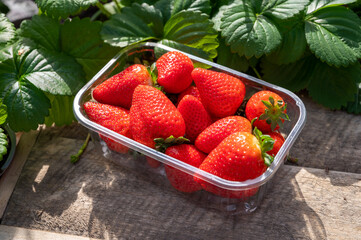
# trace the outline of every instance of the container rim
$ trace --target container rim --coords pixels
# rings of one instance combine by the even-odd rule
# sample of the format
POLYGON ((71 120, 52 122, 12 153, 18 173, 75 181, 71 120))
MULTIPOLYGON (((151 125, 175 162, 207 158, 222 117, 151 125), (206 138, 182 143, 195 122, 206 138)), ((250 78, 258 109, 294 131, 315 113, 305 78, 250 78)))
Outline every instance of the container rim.
POLYGON ((245 190, 258 187, 269 181, 281 165, 284 159, 305 125, 306 119, 306 109, 301 99, 294 93, 286 89, 267 82, 254 77, 193 55, 161 44, 152 42, 134 44, 124 48, 109 61, 92 79, 79 90, 74 99, 73 104, 73 111, 76 118, 81 124, 90 129, 116 141, 134 150, 149 156, 161 162, 176 168, 191 175, 196 175, 197 177, 218 187, 230 190, 245 190), (299 110, 299 116, 295 124, 275 158, 273 162, 262 175, 256 178, 240 182, 234 181, 229 181, 199 169, 155 150, 117 133, 98 124, 89 120, 82 112, 82 105, 81 101, 83 96, 101 76, 125 54, 129 51, 135 49, 143 47, 161 48, 167 51, 178 51, 184 53, 193 60, 206 64, 223 71, 231 73, 233 75, 245 78, 250 81, 285 94, 294 99, 295 103, 299 110))

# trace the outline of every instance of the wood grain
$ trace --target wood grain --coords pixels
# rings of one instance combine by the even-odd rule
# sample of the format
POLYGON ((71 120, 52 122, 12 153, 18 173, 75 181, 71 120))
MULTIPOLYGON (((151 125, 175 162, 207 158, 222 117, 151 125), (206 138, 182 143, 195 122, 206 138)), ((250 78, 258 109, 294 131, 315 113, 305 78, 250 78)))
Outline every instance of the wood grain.
POLYGON ((273 180, 272 185, 261 206, 254 213, 247 215, 232 216, 210 208, 206 205, 199 204, 200 194, 187 195, 175 191, 161 175, 154 174, 153 170, 134 169, 137 163, 125 158, 126 166, 117 165, 101 156, 91 144, 77 165, 70 164, 69 156, 81 146, 82 140, 54 137, 44 146, 41 139, 35 145, 24 168, 3 219, 2 224, 103 239, 259 239, 361 239, 361 206, 358 201, 361 197, 361 174, 339 172, 283 165, 273 180))

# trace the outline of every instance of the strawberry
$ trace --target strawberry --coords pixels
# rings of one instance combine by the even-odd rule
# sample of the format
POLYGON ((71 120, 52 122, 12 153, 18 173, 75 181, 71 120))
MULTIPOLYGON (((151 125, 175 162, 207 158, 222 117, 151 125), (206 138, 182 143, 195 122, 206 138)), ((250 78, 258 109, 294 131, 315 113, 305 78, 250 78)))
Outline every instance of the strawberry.
POLYGON ((285 120, 290 120, 286 112, 286 105, 282 98, 277 94, 271 91, 264 90, 253 94, 249 100, 246 105, 245 112, 247 118, 251 121, 255 119, 252 126, 256 127, 263 132, 270 132, 278 129, 282 125, 285 120))
POLYGON ((146 159, 149 166, 153 168, 158 168, 161 164, 162 163, 148 156, 146 156, 146 159))
POLYGON ((163 87, 165 92, 172 93, 179 93, 181 92, 190 86, 192 82, 191 73, 194 67, 192 62, 190 58, 186 55, 180 52, 175 51, 171 51, 161 56, 156 62, 156 66, 158 73, 158 77, 157 81, 159 85, 163 87))
POLYGON ((192 77, 199 91, 202 101, 207 109, 213 116, 223 118, 234 114, 240 106, 245 96, 245 86, 241 80, 227 74, 199 68, 195 68, 192 72, 192 77))
POLYGON ((148 72, 146 67, 140 64, 135 64, 130 66, 123 71, 113 76, 105 81, 94 89, 92 93, 95 100, 99 102, 114 105, 120 106, 124 108, 129 109, 131 105, 132 97, 135 87, 141 84, 146 85, 152 85, 152 80, 151 76, 148 72))
POLYGON ((278 152, 282 146, 285 140, 283 136, 280 133, 276 132, 272 132, 268 133, 265 133, 268 135, 274 140, 274 144, 272 150, 268 151, 267 153, 272 156, 275 157, 278 152))
POLYGON ((181 92, 178 96, 177 101, 177 105, 176 103, 177 107, 179 103, 183 97, 187 95, 191 95, 195 97, 200 100, 200 95, 198 90, 197 87, 193 86, 188 87, 186 90, 185 90, 181 92))
MULTIPOLYGON (((243 181, 256 178, 265 172, 268 164, 270 164, 273 159, 266 152, 272 148, 273 140, 268 136, 261 134, 259 130, 255 129, 257 132, 256 136, 248 132, 237 132, 233 133, 223 140, 206 158, 198 168, 215 175, 221 178, 232 181, 243 181)), ((220 188, 200 179, 195 176, 195 180, 200 183, 205 190, 224 197, 239 198, 249 197, 257 192, 257 188, 254 188, 243 191, 234 191, 220 188)))
POLYGON ((180 137, 185 134, 185 125, 183 117, 177 109, 165 95, 164 93, 152 86, 138 85, 135 89, 133 96, 132 105, 130 109, 130 127, 133 139, 151 148, 155 148, 154 138, 167 138, 171 136, 180 137))
MULTIPOLYGON (((86 102, 83 106, 86 113, 91 121, 93 121, 107 128, 127 137, 131 138, 130 127, 130 120, 129 111, 123 108, 106 104, 99 103, 93 102, 86 102)), ((113 140, 102 135, 100 136, 104 141, 110 149, 122 153, 127 153, 129 148, 121 144, 113 140)))
POLYGON ((250 133, 252 132, 252 128, 251 124, 249 120, 243 117, 239 116, 232 116, 223 118, 215 122, 204 130, 204 131, 200 133, 195 142, 196 147, 202 151, 206 153, 210 153, 214 148, 228 136, 233 133, 243 131, 250 133))
POLYGON ((211 117, 205 109, 200 100, 195 97, 191 95, 187 95, 182 98, 177 108, 182 115, 185 122, 186 128, 186 138, 190 140, 190 142, 194 142, 198 135, 206 128, 212 123, 211 117))
MULTIPOLYGON (((172 146, 166 149, 165 154, 182 161, 186 163, 195 167, 199 167, 203 161, 205 159, 206 155, 198 150, 194 145, 186 144, 172 146)), ((173 187, 180 191, 189 193, 197 191, 201 189, 201 186, 196 182, 194 180, 193 176, 165 164, 165 171, 168 179, 173 187)))

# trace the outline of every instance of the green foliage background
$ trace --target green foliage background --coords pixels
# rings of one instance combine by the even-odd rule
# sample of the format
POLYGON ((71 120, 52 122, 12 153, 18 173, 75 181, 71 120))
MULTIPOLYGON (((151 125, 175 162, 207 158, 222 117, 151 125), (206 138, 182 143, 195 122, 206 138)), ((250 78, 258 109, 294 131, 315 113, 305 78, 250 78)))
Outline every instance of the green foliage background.
POLYGON ((361 113, 361 72, 360 68, 361 52, 361 2, 354 0, 148 0, 141 1, 119 0, 108 1, 88 0, 34 0, 39 8, 39 14, 30 20, 23 21, 19 29, 15 29, 4 14, 0 14, 0 97, 7 108, 9 125, 16 131, 29 131, 44 123, 61 125, 71 123, 74 119, 72 108, 73 97, 82 86, 123 47, 140 42, 155 41, 205 58, 295 91, 306 90, 315 101, 332 109, 343 109, 351 113, 361 113))

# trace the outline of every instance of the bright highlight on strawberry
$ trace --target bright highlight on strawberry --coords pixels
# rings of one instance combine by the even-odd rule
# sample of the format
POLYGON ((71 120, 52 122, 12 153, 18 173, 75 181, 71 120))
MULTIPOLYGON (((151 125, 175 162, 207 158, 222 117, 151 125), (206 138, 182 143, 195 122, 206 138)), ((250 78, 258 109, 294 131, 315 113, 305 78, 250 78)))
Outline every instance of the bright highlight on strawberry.
MULTIPOLYGON (((172 51, 165 54, 156 61, 157 74, 149 73, 146 66, 139 64, 134 64, 118 74, 105 81, 94 89, 92 93, 94 100, 84 103, 84 109, 90 120, 156 150, 162 152, 187 164, 229 181, 243 181, 256 178, 263 174, 272 162, 285 140, 281 134, 283 121, 288 120, 286 102, 277 94, 271 91, 263 90, 252 95, 248 93, 242 79, 224 73, 194 67, 192 60, 186 55, 176 51, 172 51), (161 89, 151 86, 152 82, 161 89), (249 98, 248 102, 244 101, 245 96, 249 98), (150 78, 155 75, 157 79, 150 78)), ((182 192, 191 193, 202 189, 222 197, 233 198, 247 198, 257 193, 258 188, 247 189, 242 191, 232 191, 217 187, 201 179, 197 173, 193 176, 165 164, 164 166, 169 182, 176 189, 182 192)), ((101 136, 110 149, 119 152, 125 152, 129 149, 110 139, 101 136)), ((148 166, 156 168, 163 164, 147 155, 148 166)))

